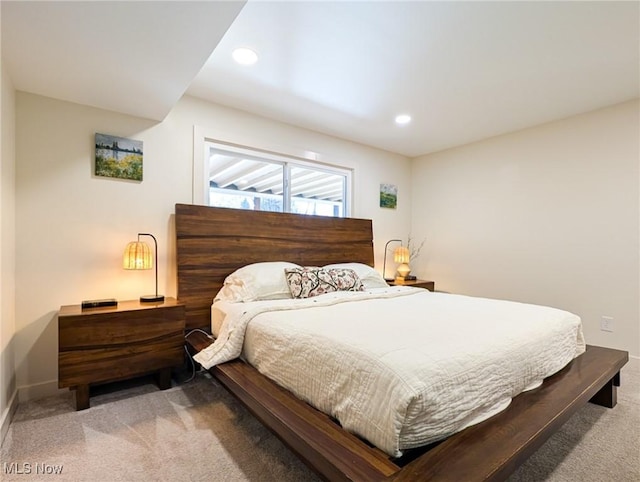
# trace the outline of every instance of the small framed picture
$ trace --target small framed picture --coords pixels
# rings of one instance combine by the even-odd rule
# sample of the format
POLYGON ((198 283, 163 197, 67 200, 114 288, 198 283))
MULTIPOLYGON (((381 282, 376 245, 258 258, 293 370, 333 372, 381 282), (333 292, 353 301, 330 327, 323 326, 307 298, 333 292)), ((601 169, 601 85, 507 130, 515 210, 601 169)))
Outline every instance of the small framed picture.
POLYGON ((397 205, 397 193, 398 189, 396 185, 384 183, 380 183, 380 207, 385 208, 396 209, 397 205))
POLYGON ((143 142, 136 140, 103 134, 95 133, 95 175, 100 176, 138 181, 142 181, 143 177, 143 142))

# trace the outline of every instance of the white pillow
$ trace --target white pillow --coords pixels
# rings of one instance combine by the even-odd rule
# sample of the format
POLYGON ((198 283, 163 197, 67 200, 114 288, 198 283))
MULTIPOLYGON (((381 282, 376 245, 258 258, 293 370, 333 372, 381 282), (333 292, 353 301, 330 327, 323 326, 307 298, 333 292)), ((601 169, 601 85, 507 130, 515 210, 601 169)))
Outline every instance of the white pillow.
POLYGON ((264 262, 251 264, 240 268, 226 278, 223 286, 215 297, 213 301, 245 302, 263 300, 284 299, 292 297, 285 276, 285 268, 300 268, 296 263, 280 262, 264 262))
POLYGON ((322 267, 326 269, 335 268, 350 269, 354 271, 360 279, 363 285, 365 290, 376 288, 381 288, 388 287, 388 285, 380 273, 379 273, 372 267, 362 263, 339 263, 335 264, 332 264, 322 267))

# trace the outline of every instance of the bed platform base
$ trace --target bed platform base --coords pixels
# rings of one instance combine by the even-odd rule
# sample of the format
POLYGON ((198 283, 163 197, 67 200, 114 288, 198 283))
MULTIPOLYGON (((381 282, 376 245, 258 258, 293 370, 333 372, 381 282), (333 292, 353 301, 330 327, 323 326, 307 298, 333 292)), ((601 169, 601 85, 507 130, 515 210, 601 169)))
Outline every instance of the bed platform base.
MULTIPOLYGON (((588 345, 587 351, 562 370, 546 380, 541 387, 517 396, 506 410, 487 420, 450 437, 403 466, 383 452, 371 446, 344 430, 328 416, 316 410, 262 375, 254 368, 238 359, 212 368, 208 371, 310 467, 323 478, 330 481, 451 481, 474 480, 499 481, 504 480, 535 451, 579 409, 589 401, 611 408, 616 405, 616 388, 620 383, 620 370, 628 360, 628 352, 588 345)), ((209 345, 212 341, 201 332, 192 332, 187 339, 188 344, 195 353, 209 345)))

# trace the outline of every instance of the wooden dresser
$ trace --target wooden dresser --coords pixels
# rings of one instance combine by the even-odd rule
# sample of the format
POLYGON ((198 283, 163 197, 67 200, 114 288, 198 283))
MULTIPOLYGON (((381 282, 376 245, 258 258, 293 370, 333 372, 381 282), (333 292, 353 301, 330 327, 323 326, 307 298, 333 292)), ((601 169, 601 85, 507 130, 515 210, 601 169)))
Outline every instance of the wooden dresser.
POLYGON ((435 291, 435 281, 422 280, 416 279, 418 280, 412 280, 400 281, 390 280, 386 282, 391 286, 409 286, 426 289, 430 291, 435 291))
POLYGON ((76 409, 81 410, 89 407, 89 386, 156 372, 159 389, 165 389, 171 387, 171 368, 183 364, 184 347, 185 311, 184 305, 171 298, 166 298, 164 302, 154 303, 142 303, 138 301, 120 301, 117 306, 100 308, 82 309, 80 305, 61 306, 58 318, 59 349, 58 354, 58 370, 59 388, 76 389, 76 409))

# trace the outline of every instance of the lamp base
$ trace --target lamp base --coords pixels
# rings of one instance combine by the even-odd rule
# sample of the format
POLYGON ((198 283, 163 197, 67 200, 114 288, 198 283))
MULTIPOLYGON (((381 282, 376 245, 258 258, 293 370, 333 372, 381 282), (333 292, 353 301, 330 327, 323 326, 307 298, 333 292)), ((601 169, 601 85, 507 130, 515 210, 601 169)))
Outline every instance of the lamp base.
POLYGON ((146 303, 153 302, 163 302, 165 298, 164 295, 159 295, 155 294, 157 295, 144 295, 140 297, 140 302, 146 303))

